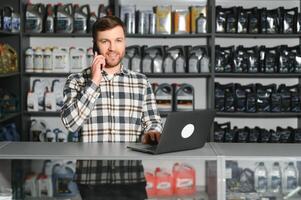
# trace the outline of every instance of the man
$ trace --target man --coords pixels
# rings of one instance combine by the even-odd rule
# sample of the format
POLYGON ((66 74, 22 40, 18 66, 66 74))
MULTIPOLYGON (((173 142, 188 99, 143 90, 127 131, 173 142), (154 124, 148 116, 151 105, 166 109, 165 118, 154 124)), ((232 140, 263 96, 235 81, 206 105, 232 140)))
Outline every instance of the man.
MULTIPOLYGON (((142 137, 142 143, 149 143, 158 142, 160 138, 160 134, 162 130, 161 119, 158 113, 153 92, 150 83, 144 75, 130 70, 120 63, 125 54, 125 27, 122 21, 118 17, 112 16, 107 16, 97 20, 93 26, 93 40, 95 55, 91 66, 80 73, 70 75, 67 80, 64 90, 64 105, 61 112, 61 117, 63 122, 67 129, 73 132, 80 131, 80 142, 139 142, 142 137)), ((77 180, 80 192, 84 199, 143 199, 147 198, 145 190, 145 180, 141 161, 133 160, 113 161, 106 160, 102 161, 77 161, 77 180)))

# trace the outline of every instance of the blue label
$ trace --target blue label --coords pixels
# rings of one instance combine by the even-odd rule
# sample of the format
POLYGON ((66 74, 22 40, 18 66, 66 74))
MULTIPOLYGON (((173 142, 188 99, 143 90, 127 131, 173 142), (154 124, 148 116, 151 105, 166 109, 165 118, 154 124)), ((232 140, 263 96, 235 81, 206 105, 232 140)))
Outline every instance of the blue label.
POLYGON ((12 21, 11 17, 4 16, 3 21, 3 29, 6 31, 11 31, 12 27, 11 24, 12 21))
POLYGON ((19 17, 15 17, 13 18, 12 19, 12 30, 19 31, 20 31, 20 18, 19 17))

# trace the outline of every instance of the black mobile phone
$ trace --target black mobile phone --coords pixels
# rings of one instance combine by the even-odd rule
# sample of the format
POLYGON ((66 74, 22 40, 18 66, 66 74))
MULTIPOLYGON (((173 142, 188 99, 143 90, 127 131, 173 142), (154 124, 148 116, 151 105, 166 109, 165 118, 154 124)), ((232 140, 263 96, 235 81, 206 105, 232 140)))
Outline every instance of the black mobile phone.
POLYGON ((93 42, 93 51, 94 55, 96 52, 99 56, 100 52, 95 42, 93 42))

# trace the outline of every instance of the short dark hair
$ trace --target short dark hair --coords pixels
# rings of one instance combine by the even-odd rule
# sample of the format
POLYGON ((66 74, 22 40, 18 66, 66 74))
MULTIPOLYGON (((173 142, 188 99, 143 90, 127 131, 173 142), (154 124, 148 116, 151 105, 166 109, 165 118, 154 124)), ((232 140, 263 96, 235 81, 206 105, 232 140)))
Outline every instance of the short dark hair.
POLYGON ((121 26, 124 32, 125 35, 126 33, 125 25, 119 17, 113 16, 106 16, 99 18, 93 25, 92 30, 92 34, 93 40, 96 40, 98 30, 99 31, 104 31, 112 29, 118 26, 121 26))

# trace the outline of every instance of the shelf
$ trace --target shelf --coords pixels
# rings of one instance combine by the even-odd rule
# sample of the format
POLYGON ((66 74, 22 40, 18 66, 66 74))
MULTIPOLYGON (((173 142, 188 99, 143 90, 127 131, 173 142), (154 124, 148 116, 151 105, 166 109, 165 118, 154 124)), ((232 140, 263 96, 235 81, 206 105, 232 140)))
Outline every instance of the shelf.
POLYGON ((300 33, 294 34, 247 34, 229 33, 215 33, 216 38, 217 37, 234 38, 266 38, 297 38, 301 37, 301 35, 300 33))
POLYGON ((19 112, 15 113, 7 114, 2 118, 0 118, 0 123, 2 123, 6 122, 6 121, 14 118, 20 116, 21 113, 19 112))
POLYGON ((20 72, 12 72, 14 73, 0 74, 0 78, 3 78, 16 76, 20 75, 20 72))
POLYGON ((240 78, 240 77, 245 78, 297 78, 301 77, 301 73, 215 73, 215 77, 227 77, 231 78, 235 77, 240 78))
POLYGON ((281 118, 285 117, 287 118, 294 117, 301 117, 301 113, 289 112, 260 112, 254 113, 236 112, 216 112, 216 117, 231 117, 238 118, 236 117, 254 118, 263 118, 267 117, 272 118, 281 118))
POLYGON ((24 33, 23 35, 25 36, 32 37, 92 37, 92 33, 24 33))
POLYGON ((127 34, 126 37, 131 38, 194 38, 209 37, 213 34, 209 33, 205 33, 203 34, 144 34, 146 35, 138 34, 127 34))
POLYGON ((11 32, 0 30, 0 35, 17 35, 21 34, 18 32, 14 33, 16 32, 11 32))
POLYGON ((40 73, 34 72, 28 72, 24 73, 26 76, 39 77, 66 77, 70 75, 72 73, 64 73, 66 72, 59 73, 55 73, 39 72, 40 73))
POLYGON ((28 115, 36 117, 53 117, 51 116, 55 117, 59 117, 60 116, 60 112, 59 111, 55 112, 45 111, 39 111, 31 112, 25 111, 27 112, 23 112, 27 115, 28 115))
POLYGON ((156 73, 158 74, 154 73, 145 73, 146 76, 150 78, 203 78, 210 77, 211 75, 211 73, 156 73))

